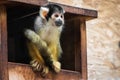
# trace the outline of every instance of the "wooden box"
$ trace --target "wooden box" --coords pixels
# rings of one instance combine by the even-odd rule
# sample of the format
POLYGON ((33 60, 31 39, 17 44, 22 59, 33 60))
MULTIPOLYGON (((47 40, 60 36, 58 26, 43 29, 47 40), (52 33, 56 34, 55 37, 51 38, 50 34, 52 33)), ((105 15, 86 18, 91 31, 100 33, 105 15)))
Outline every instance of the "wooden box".
POLYGON ((62 67, 62 71, 58 74, 49 73, 46 78, 41 78, 38 71, 37 73, 32 71, 31 67, 28 65, 29 61, 28 53, 26 50, 27 48, 25 44, 25 39, 22 32, 25 27, 27 28, 27 26, 32 26, 31 24, 33 19, 36 15, 38 12, 40 4, 41 5, 48 3, 46 0, 1 0, 0 3, 0 80, 47 80, 87 80, 87 57, 86 38, 86 21, 97 17, 97 12, 98 11, 79 8, 74 7, 61 4, 58 5, 62 5, 66 12, 65 15, 65 27, 62 33, 61 38, 61 44, 63 51, 62 57, 61 59, 62 67))

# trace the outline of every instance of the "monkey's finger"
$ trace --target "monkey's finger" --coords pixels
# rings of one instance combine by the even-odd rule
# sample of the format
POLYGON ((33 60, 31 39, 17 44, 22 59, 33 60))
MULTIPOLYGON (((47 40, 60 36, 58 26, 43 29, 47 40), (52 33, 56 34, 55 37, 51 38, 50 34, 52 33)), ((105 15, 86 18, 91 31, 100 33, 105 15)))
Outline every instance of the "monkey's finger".
POLYGON ((38 62, 35 62, 31 64, 32 67, 36 67, 38 64, 38 62))
POLYGON ((44 77, 47 75, 49 71, 48 67, 46 67, 44 66, 41 73, 41 76, 44 77))
POLYGON ((42 69, 42 64, 39 63, 36 67, 35 67, 37 71, 41 71, 42 69))
POLYGON ((33 59, 30 63, 31 65, 35 63, 36 62, 38 61, 34 59, 34 61, 33 59))

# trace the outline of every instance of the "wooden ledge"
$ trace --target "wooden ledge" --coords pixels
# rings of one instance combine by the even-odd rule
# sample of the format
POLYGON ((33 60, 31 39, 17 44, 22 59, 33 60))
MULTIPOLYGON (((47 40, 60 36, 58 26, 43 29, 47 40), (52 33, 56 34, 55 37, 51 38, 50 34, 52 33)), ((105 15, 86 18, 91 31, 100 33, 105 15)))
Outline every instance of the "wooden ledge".
MULTIPOLYGON (((82 8, 75 7, 62 4, 56 3, 54 4, 58 4, 62 6, 63 6, 63 7, 67 13, 77 14, 77 15, 89 17, 89 19, 92 18, 90 19, 94 18, 97 18, 97 11, 95 10, 86 9, 82 8)), ((14 3, 20 4, 21 3, 30 4, 38 6, 49 3, 55 3, 53 2, 49 2, 46 0, 5 0, 3 1, 4 0, 0 1, 0 3, 5 3, 6 1, 6 4, 11 4, 16 5, 14 3)))
POLYGON ((9 72, 9 80, 80 80, 80 73, 75 71, 63 70, 58 74, 54 74, 51 72, 45 77, 47 78, 42 78, 39 73, 40 72, 33 72, 33 71, 30 66, 26 64, 14 63, 9 62, 8 64, 9 72))

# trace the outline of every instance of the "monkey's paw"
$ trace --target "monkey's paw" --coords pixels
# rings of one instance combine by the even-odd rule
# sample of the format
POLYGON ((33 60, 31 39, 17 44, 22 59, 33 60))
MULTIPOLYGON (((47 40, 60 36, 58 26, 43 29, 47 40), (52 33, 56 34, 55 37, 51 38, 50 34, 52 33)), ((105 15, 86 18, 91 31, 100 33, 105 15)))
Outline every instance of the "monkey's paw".
POLYGON ((34 71, 39 71, 40 72, 42 77, 44 77, 48 74, 49 70, 48 67, 36 60, 32 60, 30 63, 30 64, 34 71))
POLYGON ((53 63, 52 67, 56 73, 59 73, 61 69, 61 63, 57 61, 53 61, 53 63))

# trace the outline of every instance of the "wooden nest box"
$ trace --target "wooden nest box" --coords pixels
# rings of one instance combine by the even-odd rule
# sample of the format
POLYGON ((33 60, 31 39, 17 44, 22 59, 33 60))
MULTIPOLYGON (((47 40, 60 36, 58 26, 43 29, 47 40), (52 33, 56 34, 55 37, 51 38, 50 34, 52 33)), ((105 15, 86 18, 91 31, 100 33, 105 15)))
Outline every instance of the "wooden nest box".
POLYGON ((87 80, 87 56, 86 37, 86 21, 97 17, 97 11, 74 7, 61 4, 58 5, 62 5, 66 12, 65 15, 65 27, 61 36, 61 44, 63 51, 62 57, 61 59, 62 67, 62 71, 58 74, 54 74, 50 72, 47 76, 47 77, 43 79, 39 74, 39 72, 37 73, 33 72, 31 68, 28 64, 29 60, 29 58, 27 55, 26 47, 25 44, 25 40, 23 36, 22 29, 26 26, 31 26, 31 20, 36 16, 35 11, 36 13, 39 9, 39 6, 47 3, 47 1, 45 0, 0 0, 0 80, 47 80, 87 80))

